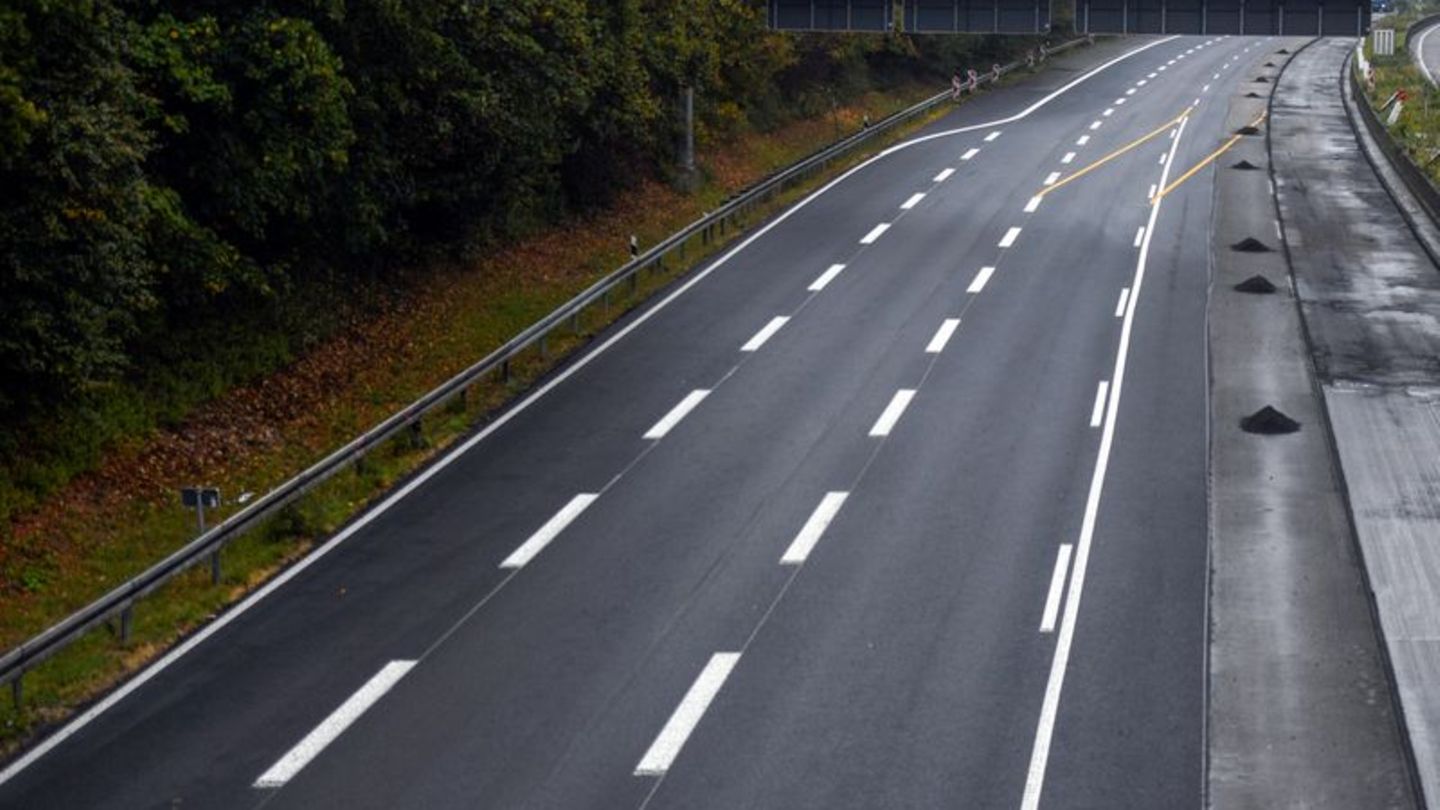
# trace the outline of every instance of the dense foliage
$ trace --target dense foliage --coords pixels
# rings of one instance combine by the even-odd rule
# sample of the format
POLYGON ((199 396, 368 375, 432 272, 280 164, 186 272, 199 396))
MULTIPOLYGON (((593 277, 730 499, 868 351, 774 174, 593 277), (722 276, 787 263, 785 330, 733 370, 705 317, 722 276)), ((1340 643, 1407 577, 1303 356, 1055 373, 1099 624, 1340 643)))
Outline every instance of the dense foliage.
POLYGON ((250 2, 132 0, 0 0, 0 460, 22 456, 45 424, 91 459, 106 436, 174 417, 243 376, 269 369, 326 330, 324 302, 350 295, 440 252, 471 250, 605 201, 637 178, 669 172, 679 131, 676 101, 682 86, 696 87, 702 142, 812 114, 878 83, 923 75, 942 81, 955 66, 988 63, 999 42, 984 39, 768 34, 762 8, 747 0, 265 0, 250 2), (97 414, 123 395, 151 410, 118 427, 97 414))

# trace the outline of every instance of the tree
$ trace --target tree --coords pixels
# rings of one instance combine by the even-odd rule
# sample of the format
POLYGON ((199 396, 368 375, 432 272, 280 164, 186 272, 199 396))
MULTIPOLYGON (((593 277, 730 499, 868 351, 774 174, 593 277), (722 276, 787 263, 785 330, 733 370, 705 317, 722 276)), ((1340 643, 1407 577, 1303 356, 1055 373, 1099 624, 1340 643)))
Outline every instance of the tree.
POLYGON ((0 412, 13 414, 112 380, 125 365, 125 342, 134 332, 138 316, 156 305, 153 292, 158 270, 145 241, 156 197, 142 170, 151 142, 141 124, 144 102, 124 61, 125 19, 104 0, 20 0, 0 14, 0 172, 0 292, 0 374, 7 382, 0 390, 0 412))

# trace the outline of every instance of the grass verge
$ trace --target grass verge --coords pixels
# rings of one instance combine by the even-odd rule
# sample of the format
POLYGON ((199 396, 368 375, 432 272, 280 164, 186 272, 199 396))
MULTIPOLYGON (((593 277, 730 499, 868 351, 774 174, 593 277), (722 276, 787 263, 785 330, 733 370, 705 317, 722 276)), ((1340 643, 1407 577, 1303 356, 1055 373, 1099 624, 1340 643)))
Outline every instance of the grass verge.
POLYGON ((1365 89, 1367 98, 1383 124, 1387 120, 1388 112, 1381 108, 1397 90, 1404 90, 1408 98, 1396 122, 1386 127, 1392 139, 1403 148, 1411 160, 1435 183, 1440 184, 1440 92, 1426 78, 1411 58, 1405 38, 1407 27, 1417 20, 1432 13, 1433 8, 1407 13, 1386 21, 1386 27, 1393 25, 1395 32, 1395 52, 1390 56, 1376 56, 1373 51, 1373 38, 1365 43, 1365 51, 1375 70, 1374 87, 1365 89))

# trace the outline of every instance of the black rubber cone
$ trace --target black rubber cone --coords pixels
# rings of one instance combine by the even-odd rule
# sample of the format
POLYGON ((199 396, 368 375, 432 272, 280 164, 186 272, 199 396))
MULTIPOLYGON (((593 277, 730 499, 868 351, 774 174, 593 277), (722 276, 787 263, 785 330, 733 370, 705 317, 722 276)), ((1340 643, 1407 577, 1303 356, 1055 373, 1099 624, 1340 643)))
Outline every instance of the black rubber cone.
POLYGON ((1248 237, 1236 243, 1231 246, 1232 250, 1239 252, 1256 253, 1267 252, 1272 251, 1270 247, 1259 240, 1252 237, 1248 237))
POLYGON ((1258 134, 1260 130, 1256 127, 1247 125, 1238 129, 1235 134, 1250 136, 1258 134))
POLYGON ((1267 405, 1249 416, 1240 419, 1240 428, 1249 433, 1267 435, 1277 435, 1297 432, 1301 427, 1300 423, 1271 406, 1267 405))
POLYGON ((1232 168, 1239 170, 1259 170, 1261 167, 1255 165, 1246 160, 1242 160, 1232 165, 1232 168))
POLYGON ((1277 287, 1265 277, 1262 275, 1255 275, 1235 285, 1234 289, 1240 292, 1256 294, 1271 294, 1277 292, 1277 287))
POLYGON ((1268 83, 1272 80, 1265 76, 1259 76, 1254 79, 1255 82, 1260 83, 1268 83))
POLYGON ((1248 98, 1258 99, 1264 97, 1259 94, 1252 91, 1246 94, 1245 97, 1248 98))

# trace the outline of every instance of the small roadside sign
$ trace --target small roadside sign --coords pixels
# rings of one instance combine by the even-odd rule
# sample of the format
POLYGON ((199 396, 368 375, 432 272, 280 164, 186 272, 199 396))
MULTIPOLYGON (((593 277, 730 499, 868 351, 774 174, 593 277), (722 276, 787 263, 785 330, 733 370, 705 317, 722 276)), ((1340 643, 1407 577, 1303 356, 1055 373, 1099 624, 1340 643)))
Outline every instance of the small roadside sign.
POLYGON ((220 504, 220 491, 216 488, 186 487, 181 490, 182 505, 191 508, 218 508, 220 504))

